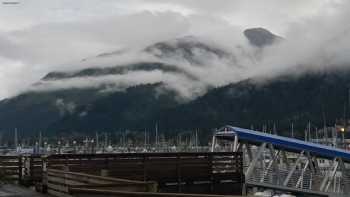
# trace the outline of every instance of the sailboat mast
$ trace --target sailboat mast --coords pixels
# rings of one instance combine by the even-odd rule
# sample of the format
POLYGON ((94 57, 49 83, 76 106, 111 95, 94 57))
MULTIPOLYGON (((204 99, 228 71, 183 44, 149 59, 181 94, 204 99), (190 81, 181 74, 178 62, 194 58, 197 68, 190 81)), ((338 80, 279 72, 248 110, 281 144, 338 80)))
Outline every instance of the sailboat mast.
POLYGON ((292 121, 291 126, 291 133, 293 139, 294 137, 294 123, 292 121))
POLYGON ((156 147, 158 147, 158 123, 156 123, 155 130, 155 139, 156 147))
POLYGON ((14 146, 16 150, 18 146, 18 137, 17 128, 15 128, 14 141, 14 146))

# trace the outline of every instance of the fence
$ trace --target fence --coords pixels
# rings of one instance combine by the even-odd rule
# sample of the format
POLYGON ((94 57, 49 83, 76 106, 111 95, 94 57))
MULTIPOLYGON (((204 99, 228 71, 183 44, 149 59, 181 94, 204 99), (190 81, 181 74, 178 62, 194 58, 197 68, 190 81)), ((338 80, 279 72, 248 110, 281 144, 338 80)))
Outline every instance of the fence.
POLYGON ((91 190, 101 189, 110 191, 141 192, 154 192, 158 189, 156 183, 152 182, 146 182, 136 181, 106 177, 90 175, 89 174, 72 172, 61 170, 48 169, 47 172, 46 184, 48 193, 55 196, 63 197, 67 197, 72 195, 72 190, 78 188, 81 190, 91 190))
MULTIPOLYGON (((219 194, 241 194, 244 182, 242 153, 232 152, 219 152, 215 153, 207 152, 197 152, 193 153, 131 153, 109 154, 67 154, 44 156, 37 155, 15 156, 0 156, 0 174, 1 178, 19 182, 26 185, 36 185, 40 188, 50 188, 55 193, 55 188, 51 187, 54 180, 61 180, 60 174, 57 170, 64 171, 65 184, 68 179, 65 179, 73 174, 76 176, 80 173, 91 176, 98 176, 102 175, 119 179, 124 179, 142 182, 157 182, 157 192, 176 193, 219 194)), ((83 189, 88 190, 89 184, 81 185, 80 183, 79 188, 70 185, 70 189, 83 189)), ((102 185, 96 190, 102 190, 106 188, 101 189, 102 185)), ((63 187, 58 182, 57 187, 63 187)))
POLYGON ((15 156, 0 156, 0 176, 3 181, 16 181, 21 179, 22 177, 22 161, 21 157, 15 156))
POLYGON ((32 184, 36 182, 41 182, 42 179, 43 161, 40 155, 29 155, 25 156, 19 155, 14 155, 12 156, 0 156, 0 176, 3 181, 12 181, 20 182, 26 184, 32 184))
POLYGON ((18 156, 21 158, 22 162, 22 170, 23 176, 22 176, 20 181, 24 184, 28 184, 31 185, 42 181, 43 169, 43 163, 44 161, 42 156, 38 155, 29 155, 27 156, 18 156))
POLYGON ((218 194, 241 194, 244 181, 242 159, 242 153, 225 152, 211 153, 206 152, 202 153, 133 153, 111 154, 80 154, 52 155, 46 158, 45 162, 48 169, 62 169, 67 168, 72 172, 81 172, 89 174, 99 175, 103 174, 112 177, 122 178, 141 181, 156 181, 159 185, 159 191, 164 192, 207 193, 218 194))

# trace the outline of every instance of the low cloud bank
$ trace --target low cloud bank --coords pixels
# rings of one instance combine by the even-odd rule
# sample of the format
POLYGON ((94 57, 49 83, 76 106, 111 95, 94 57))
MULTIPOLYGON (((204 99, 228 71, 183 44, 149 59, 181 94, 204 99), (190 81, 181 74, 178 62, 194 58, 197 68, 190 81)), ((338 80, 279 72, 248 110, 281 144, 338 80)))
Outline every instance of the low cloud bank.
MULTIPOLYGON (((1 87, 0 98, 10 97, 24 91, 47 91, 59 89, 97 87, 105 83, 110 91, 122 90, 128 87, 141 84, 163 82, 167 87, 177 91, 182 98, 191 99, 203 94, 210 88, 221 86, 249 78, 271 78, 285 73, 298 74, 308 71, 312 71, 350 66, 350 26, 348 22, 350 5, 349 1, 325 2, 309 15, 300 12, 299 17, 289 21, 281 28, 275 26, 283 22, 267 23, 262 22, 261 26, 273 26, 277 29, 284 29, 281 36, 285 39, 273 45, 262 48, 252 46, 242 32, 246 27, 236 23, 227 10, 217 6, 213 15, 205 11, 207 3, 197 7, 192 3, 179 2, 176 10, 172 10, 161 3, 164 7, 157 7, 159 1, 153 1, 152 7, 157 9, 150 11, 139 8, 130 13, 119 15, 109 15, 102 18, 90 18, 91 20, 48 22, 34 25, 20 29, 0 31, 0 72, 1 87), (120 75, 108 75, 96 77, 84 77, 51 81, 39 81, 43 76, 52 71, 75 72, 79 70, 91 67, 101 68, 115 66, 121 66, 140 62, 160 62, 175 66, 195 77, 196 81, 180 73, 171 73, 160 70, 128 72, 120 75), (176 39, 182 38, 189 35, 194 36, 197 41, 213 48, 217 48, 227 52, 230 56, 221 56, 197 46, 191 49, 191 55, 199 61, 193 62, 189 61, 180 50, 173 52, 174 56, 166 58, 144 52, 143 49, 157 42, 168 41, 172 44, 176 44, 176 39), (186 12, 177 11, 181 8, 187 8, 186 12)), ((249 8, 239 1, 241 7, 247 10, 256 10, 261 4, 249 8)), ((293 14, 296 8, 285 10, 286 14, 293 14)), ((262 18, 273 19, 261 12, 262 18)), ((246 24, 255 24, 248 20, 246 24)))

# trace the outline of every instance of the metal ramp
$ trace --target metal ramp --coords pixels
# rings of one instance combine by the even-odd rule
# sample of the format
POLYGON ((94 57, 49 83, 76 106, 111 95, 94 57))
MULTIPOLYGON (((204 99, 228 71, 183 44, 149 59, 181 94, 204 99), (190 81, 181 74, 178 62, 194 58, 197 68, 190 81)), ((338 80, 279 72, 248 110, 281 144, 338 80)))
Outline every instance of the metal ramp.
POLYGON ((268 134, 252 130, 229 126, 224 126, 213 136, 212 151, 220 151, 220 149, 229 149, 233 151, 242 151, 244 155, 245 180, 248 187, 258 187, 267 188, 280 191, 287 191, 296 194, 306 194, 316 196, 349 196, 350 192, 350 152, 344 150, 291 138, 268 134))

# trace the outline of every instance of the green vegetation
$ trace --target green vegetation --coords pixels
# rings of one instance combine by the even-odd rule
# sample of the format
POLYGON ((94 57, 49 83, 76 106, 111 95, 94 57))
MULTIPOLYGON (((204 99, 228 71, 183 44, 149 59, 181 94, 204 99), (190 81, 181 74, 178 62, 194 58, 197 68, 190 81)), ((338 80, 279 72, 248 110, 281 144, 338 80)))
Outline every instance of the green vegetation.
POLYGON ((313 127, 321 128, 325 124, 333 127, 336 120, 340 120, 349 113, 349 99, 350 71, 342 71, 310 73, 296 77, 282 76, 276 79, 259 83, 248 80, 210 90, 207 94, 186 103, 178 102, 175 92, 164 89, 162 83, 135 86, 119 92, 103 93, 93 89, 75 89, 47 92, 29 92, 7 100, 3 100, 0 104, 0 114, 1 130, 6 131, 12 131, 16 127, 21 131, 22 135, 32 136, 40 131, 44 131, 49 134, 86 133, 93 134, 97 131, 102 132, 114 132, 120 130, 144 130, 153 131, 156 123, 158 123, 160 132, 175 133, 179 131, 199 129, 209 136, 213 129, 228 124, 260 130, 264 124, 271 131, 274 124, 281 135, 289 135, 290 125, 293 122, 296 133, 301 137, 308 121, 311 121, 313 127), (58 103, 57 99, 61 99, 64 104, 58 103), (73 108, 64 109, 68 106, 73 108))

